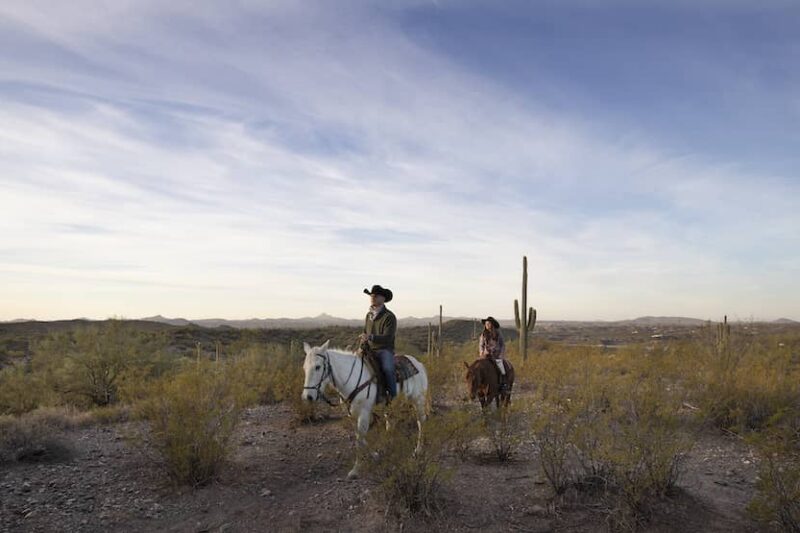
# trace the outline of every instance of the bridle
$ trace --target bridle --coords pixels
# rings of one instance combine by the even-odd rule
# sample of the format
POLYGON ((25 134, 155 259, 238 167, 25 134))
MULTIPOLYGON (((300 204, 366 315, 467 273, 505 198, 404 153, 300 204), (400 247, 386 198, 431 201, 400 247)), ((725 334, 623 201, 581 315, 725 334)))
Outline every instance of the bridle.
MULTIPOLYGON (((344 398, 339 390, 332 369, 330 362, 330 357, 326 349, 323 353, 314 353, 315 357, 320 357, 323 361, 323 371, 318 383, 314 386, 304 386, 303 390, 315 390, 317 393, 317 399, 322 398, 329 406, 337 406, 344 402, 348 404, 348 412, 349 406, 355 394, 351 394, 350 398, 344 398), (339 395, 340 401, 334 404, 324 393, 322 385, 329 376, 333 385, 339 395)), ((352 376, 357 358, 354 358, 348 377, 342 384, 344 386, 349 381, 352 376)), ((361 371, 359 375, 359 385, 361 382, 361 376, 363 375, 364 365, 362 359, 361 371)), ((357 387, 354 391, 354 393, 360 392, 360 388, 357 387)))
POLYGON ((323 361, 323 371, 318 382, 315 386, 304 386, 303 390, 315 390, 317 393, 317 398, 322 398, 327 403, 332 406, 336 406, 337 404, 332 402, 324 393, 322 386, 328 376, 336 389, 336 385, 327 351, 322 353, 315 353, 314 355, 321 358, 323 361))

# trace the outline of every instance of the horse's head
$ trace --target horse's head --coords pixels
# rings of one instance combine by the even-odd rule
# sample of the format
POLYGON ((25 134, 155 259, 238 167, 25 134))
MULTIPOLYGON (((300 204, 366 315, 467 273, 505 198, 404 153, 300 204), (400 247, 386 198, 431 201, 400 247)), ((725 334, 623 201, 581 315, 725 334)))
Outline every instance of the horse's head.
POLYGON ((470 366, 467 362, 463 363, 466 368, 465 380, 470 401, 474 401, 478 394, 480 386, 480 377, 478 372, 474 365, 470 366))
POLYGON ((322 391, 330 380, 331 374, 329 357, 326 351, 330 343, 329 339, 322 346, 316 347, 311 347, 308 343, 304 343, 305 358, 303 366, 305 375, 304 387, 302 393, 301 398, 309 401, 316 401, 322 397, 322 391))

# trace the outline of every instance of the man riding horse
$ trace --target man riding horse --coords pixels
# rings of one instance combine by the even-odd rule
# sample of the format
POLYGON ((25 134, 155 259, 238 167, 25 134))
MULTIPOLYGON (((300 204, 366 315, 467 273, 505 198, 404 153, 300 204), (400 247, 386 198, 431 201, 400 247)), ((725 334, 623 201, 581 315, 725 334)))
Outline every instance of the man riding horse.
POLYGON ((365 319, 365 324, 363 332, 359 338, 360 344, 366 344, 369 350, 374 353, 378 361, 390 399, 397 396, 397 380, 395 372, 395 338, 397 326, 397 320, 394 314, 384 305, 393 299, 392 291, 375 284, 370 290, 365 288, 363 292, 369 295, 371 304, 365 319))

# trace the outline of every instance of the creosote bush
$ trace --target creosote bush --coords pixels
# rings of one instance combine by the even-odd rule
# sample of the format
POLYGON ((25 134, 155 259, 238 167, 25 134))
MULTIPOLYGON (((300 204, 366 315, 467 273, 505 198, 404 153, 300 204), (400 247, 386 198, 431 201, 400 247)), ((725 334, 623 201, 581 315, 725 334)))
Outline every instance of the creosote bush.
POLYGON ((683 458, 692 445, 691 422, 682 419, 679 414, 686 392, 669 378, 674 363, 659 356, 648 357, 624 352, 611 356, 585 350, 581 357, 567 352, 542 365, 533 422, 534 439, 537 445, 540 467, 556 498, 562 498, 569 490, 598 497, 607 511, 611 522, 618 525, 637 524, 648 516, 650 504, 665 497, 677 482, 683 458))
POLYGON ((196 486, 205 484, 213 480, 227 459, 231 449, 230 441, 240 417, 242 402, 237 393, 230 373, 211 364, 201 364, 190 368, 172 378, 159 381, 152 386, 150 399, 139 406, 141 415, 150 423, 151 442, 160 455, 169 477, 178 483, 196 486))
POLYGON ((470 406, 461 406, 452 410, 440 412, 436 416, 437 423, 443 432, 450 435, 446 445, 448 451, 463 461, 467 460, 473 453, 476 440, 484 434, 483 418, 470 406))
POLYGON ((517 452, 527 433, 527 419, 526 412, 520 406, 520 401, 510 406, 487 410, 483 417, 483 431, 488 438, 495 456, 500 462, 509 461, 514 453, 517 452))
POLYGON ((749 439, 757 451, 760 458, 759 478, 756 485, 757 494, 748 507, 748 511, 757 519, 767 525, 783 531, 800 532, 800 409, 783 412, 773 417, 764 431, 753 435, 749 439))
POLYGON ((420 453, 414 453, 417 440, 417 427, 414 408, 406 399, 399 397, 387 408, 387 415, 392 424, 385 430, 382 424, 377 424, 368 435, 368 445, 362 450, 363 460, 367 465, 367 474, 379 483, 379 495, 389 510, 397 514, 421 514, 431 516, 441 508, 441 489, 451 473, 441 462, 460 426, 453 423, 442 423, 443 419, 437 416, 430 419, 423 425, 423 445, 420 453))

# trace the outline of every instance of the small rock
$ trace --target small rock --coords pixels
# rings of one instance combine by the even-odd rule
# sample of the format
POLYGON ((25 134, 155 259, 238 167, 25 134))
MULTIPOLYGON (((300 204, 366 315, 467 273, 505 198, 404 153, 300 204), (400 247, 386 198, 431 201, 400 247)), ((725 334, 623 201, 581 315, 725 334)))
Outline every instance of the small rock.
POLYGON ((539 515, 539 516, 547 514, 547 512, 546 508, 540 505, 536 504, 527 509, 527 514, 532 515, 539 515))
POLYGON ((272 491, 268 489, 263 489, 265 490, 262 490, 260 495, 263 497, 271 496, 272 495, 272 491))

